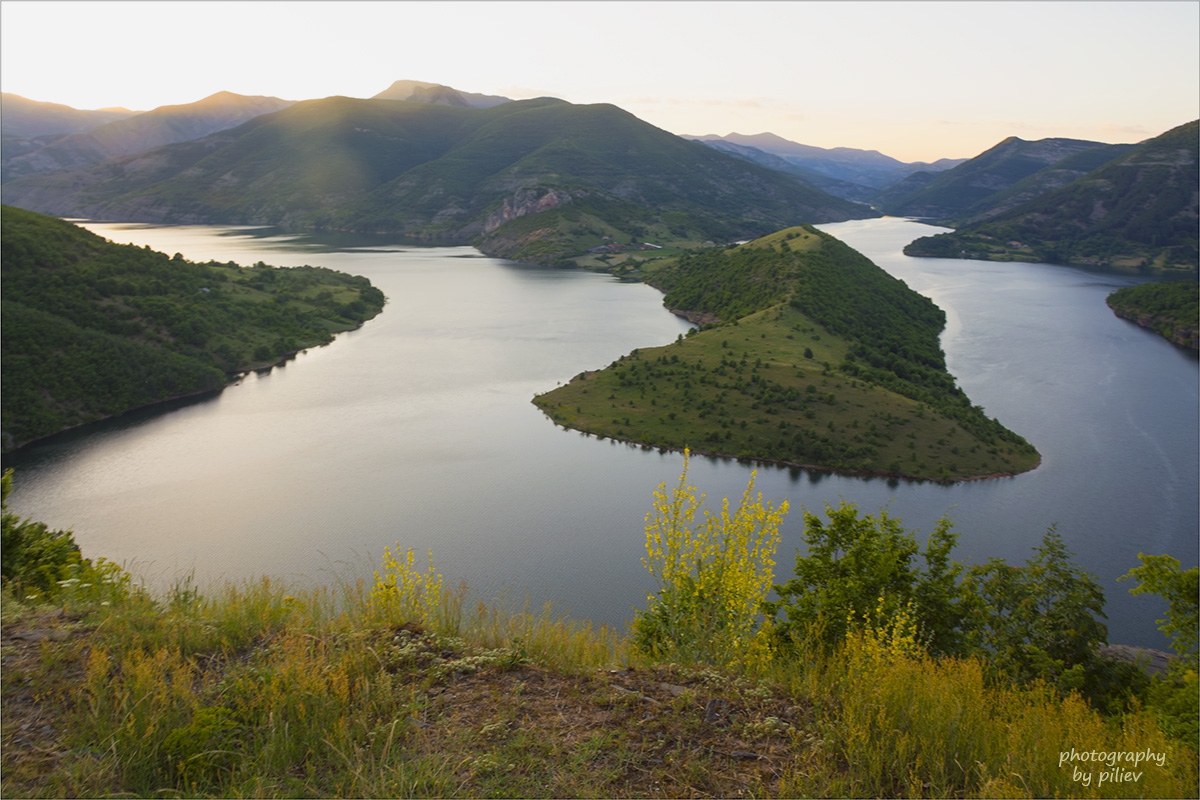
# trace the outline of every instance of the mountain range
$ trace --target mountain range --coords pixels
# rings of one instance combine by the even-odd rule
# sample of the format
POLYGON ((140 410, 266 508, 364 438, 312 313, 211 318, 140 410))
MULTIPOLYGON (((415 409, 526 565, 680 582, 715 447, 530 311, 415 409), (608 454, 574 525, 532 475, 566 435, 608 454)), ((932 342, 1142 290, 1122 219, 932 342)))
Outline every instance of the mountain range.
POLYGON ((84 166, 10 181, 2 189, 7 203, 54 215, 151 222, 252 224, 401 234, 452 241, 475 240, 488 253, 551 264, 581 253, 607 236, 624 240, 648 236, 701 242, 757 236, 799 221, 822 222, 877 216, 870 208, 827 194, 800 179, 718 152, 655 127, 610 104, 576 105, 550 98, 506 102, 482 108, 381 99, 330 98, 301 102, 206 136, 84 166))
POLYGON ((66 105, 32 100, 6 91, 0 95, 3 111, 0 117, 0 136, 7 138, 28 138, 50 135, 63 135, 85 131, 106 123, 133 116, 141 112, 120 108, 112 108, 96 110, 79 110, 66 105))
POLYGON ((552 98, 518 101, 421 81, 399 80, 370 99, 335 97, 297 102, 223 92, 189 105, 167 106, 140 114, 120 109, 85 112, 4 94, 4 201, 50 214, 149 222, 255 224, 293 228, 400 234, 431 240, 474 243, 490 254, 543 263, 566 262, 609 247, 602 243, 645 241, 682 246, 752 237, 800 222, 826 222, 888 214, 915 217, 961 229, 957 244, 918 244, 912 252, 1107 263, 1100 251, 1115 253, 1124 264, 1142 263, 1144 246, 1172 248, 1169 263, 1186 261, 1196 238, 1185 230, 1196 199, 1176 184, 1179 170, 1141 170, 1137 181, 1101 179, 1090 184, 1135 192, 1160 211, 1170 197, 1170 222, 1115 223, 1131 204, 1113 196, 1098 202, 1117 216, 1084 207, 1080 185, 1141 146, 1059 138, 1028 141, 1012 136, 974 158, 905 163, 873 150, 812 147, 771 134, 682 137, 660 130, 608 104, 576 105, 552 98), (1097 213, 1105 217, 1106 244, 1086 254, 1047 243, 1043 230, 1064 241, 1094 227, 1097 213), (999 246, 987 238, 1020 242, 1020 247, 999 246), (975 227, 996 223, 992 233, 975 227))
POLYGON ((965 218, 955 232, 917 239, 904 250, 908 255, 1031 261, 1102 266, 1164 272, 1197 272, 1200 181, 1200 122, 1194 120, 1135 146, 1105 145, 1103 150, 1084 148, 994 194, 989 207, 982 210, 978 203, 958 210, 965 218), (1054 188, 1056 182, 1090 166, 1099 161, 1099 165, 1054 188))
POLYGON ((252 118, 287 107, 291 102, 272 97, 249 97, 221 91, 195 103, 160 107, 151 111, 110 121, 87 130, 68 134, 43 143, 39 147, 14 150, 6 139, 0 178, 4 182, 24 176, 52 172, 72 167, 97 164, 109 158, 137 153, 164 145, 196 139, 212 133, 234 127, 252 118))
MULTIPOLYGON (((883 209, 890 215, 920 217, 942 220, 952 220, 977 214, 987 215, 996 213, 996 199, 1002 192, 1010 192, 1000 205, 1002 211, 1020 202, 1062 186, 1128 151, 1133 145, 1110 145, 1090 141, 1060 138, 1052 138, 1029 142, 1015 137, 1009 137, 980 155, 935 176, 922 187, 884 204, 883 209), (1015 192, 1009 191, 1022 182, 1026 183, 1015 192)), ((891 195, 900 194, 894 186, 891 195)))
POLYGON ((800 176, 822 189, 838 196, 862 202, 869 201, 880 191, 918 172, 938 173, 963 163, 968 159, 941 159, 931 164, 924 162, 905 163, 876 151, 842 147, 827 149, 790 141, 772 133, 749 135, 731 133, 725 136, 709 135, 687 137, 732 154, 800 176))

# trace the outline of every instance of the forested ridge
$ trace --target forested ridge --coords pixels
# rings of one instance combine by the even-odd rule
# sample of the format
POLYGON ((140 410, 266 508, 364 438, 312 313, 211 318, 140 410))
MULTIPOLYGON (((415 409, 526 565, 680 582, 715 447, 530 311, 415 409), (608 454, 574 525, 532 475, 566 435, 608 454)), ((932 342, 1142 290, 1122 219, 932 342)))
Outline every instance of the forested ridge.
POLYGON ((3 448, 7 450, 67 428, 168 399, 216 390, 238 371, 269 365, 297 350, 330 342, 335 332, 355 327, 381 311, 385 296, 366 279, 316 267, 280 269, 260 263, 250 267, 218 262, 197 263, 142 247, 115 244, 67 222, 5 205, 0 216, 0 261, 3 275, 2 362, 3 395, 2 412, 3 448))
POLYGON ((910 256, 1037 262, 1098 266, 1169 275, 1195 275, 1200 254, 1197 241, 1197 183, 1200 178, 1200 122, 1194 120, 1155 137, 1060 188, 1040 195, 986 220, 977 216, 952 232, 916 239, 903 249, 910 256))

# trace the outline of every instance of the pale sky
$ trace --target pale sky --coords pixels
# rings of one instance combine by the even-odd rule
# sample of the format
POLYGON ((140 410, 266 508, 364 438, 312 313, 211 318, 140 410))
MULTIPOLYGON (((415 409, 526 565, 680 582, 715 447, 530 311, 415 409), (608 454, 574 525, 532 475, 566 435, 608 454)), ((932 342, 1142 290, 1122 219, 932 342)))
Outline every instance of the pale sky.
POLYGON ((139 110, 196 101, 220 90, 301 100, 337 95, 369 98, 400 78, 441 83, 457 89, 522 99, 547 94, 578 104, 610 102, 661 128, 679 134, 773 133, 807 145, 874 149, 906 162, 975 156, 1010 135, 1028 139, 1068 137, 1108 142, 1138 142, 1200 116, 1200 2, 452 2, 174 2, 48 2, 44 0, 0 0, 0 87, 6 92, 85 109, 118 106, 139 110))

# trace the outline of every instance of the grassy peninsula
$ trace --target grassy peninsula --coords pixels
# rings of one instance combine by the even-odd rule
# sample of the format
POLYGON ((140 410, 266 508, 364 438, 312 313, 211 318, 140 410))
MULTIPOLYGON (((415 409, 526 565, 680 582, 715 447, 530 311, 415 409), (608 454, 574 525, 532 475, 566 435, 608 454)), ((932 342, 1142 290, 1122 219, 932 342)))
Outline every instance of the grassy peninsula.
POLYGON ((700 331, 667 346, 635 350, 603 370, 583 372, 569 383, 534 399, 556 423, 601 436, 673 449, 825 469, 940 480, 959 480, 1017 473, 1036 467, 1040 457, 1030 444, 972 405, 947 372, 938 340, 945 316, 936 306, 844 244, 808 225, 783 230, 732 249, 713 250, 665 261, 646 275, 649 282, 665 290, 665 305, 701 323, 700 331))
POLYGON ((195 263, 144 248, 115 244, 67 222, 6 205, 0 214, 3 281, 2 439, 4 451, 58 431, 173 398, 219 390, 237 373, 274 364, 299 350, 331 342, 334 333, 356 327, 381 311, 386 298, 364 278, 315 267, 280 269, 260 263, 248 268, 231 263, 195 263))

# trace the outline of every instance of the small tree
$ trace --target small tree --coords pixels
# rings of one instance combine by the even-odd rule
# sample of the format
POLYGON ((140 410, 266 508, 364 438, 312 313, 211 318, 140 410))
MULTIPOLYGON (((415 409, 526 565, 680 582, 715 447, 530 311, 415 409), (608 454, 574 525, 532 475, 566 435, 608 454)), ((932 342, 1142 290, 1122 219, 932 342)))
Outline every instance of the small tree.
POLYGON ((797 552, 795 576, 774 589, 780 599, 765 606, 774 617, 784 612, 786 619, 776 621, 776 629, 786 643, 814 640, 832 648, 844 640, 855 620, 890 617, 904 610, 915 618, 921 641, 934 652, 959 652, 960 644, 959 624, 962 612, 956 582, 962 567, 948 558, 957 538, 948 519, 940 520, 925 546, 923 571, 914 561, 921 550, 914 536, 901 527, 901 521, 882 510, 878 516, 861 516, 856 505, 843 501, 836 509, 827 505, 828 525, 815 515, 805 511, 806 556, 797 552))
POLYGON ((1059 683, 1065 688, 1079 688, 1085 672, 1094 664, 1098 645, 1106 642, 1107 629, 1103 619, 1104 594, 1094 576, 1070 564, 1071 554, 1054 527, 1049 528, 1031 560, 1022 568, 1014 567, 997 558, 968 570, 961 588, 969 609, 967 627, 972 646, 987 653, 994 668, 1022 681, 1041 677, 1059 683))
POLYGON ((705 498, 686 482, 690 456, 685 450, 683 471, 676 487, 669 494, 664 482, 654 494, 654 508, 646 517, 646 556, 642 561, 660 587, 658 593, 647 597, 647 609, 636 613, 634 624, 634 643, 643 653, 656 658, 674 658, 725 665, 750 662, 763 653, 767 643, 759 625, 761 608, 773 581, 774 555, 778 545, 779 529, 788 508, 786 501, 776 508, 762 502, 761 493, 754 495, 754 472, 737 509, 731 514, 727 498, 719 515, 705 510, 701 521, 697 517, 705 498))
POLYGON ((1156 556, 1139 553, 1138 557, 1142 564, 1121 576, 1118 580, 1137 579, 1138 585, 1129 590, 1133 595, 1158 594, 1168 601, 1168 609, 1165 618, 1157 621, 1159 630, 1172 639, 1172 646, 1181 657, 1195 667, 1197 663, 1198 643, 1198 630, 1200 626, 1200 567, 1194 567, 1181 572, 1179 560, 1167 554, 1156 556))

